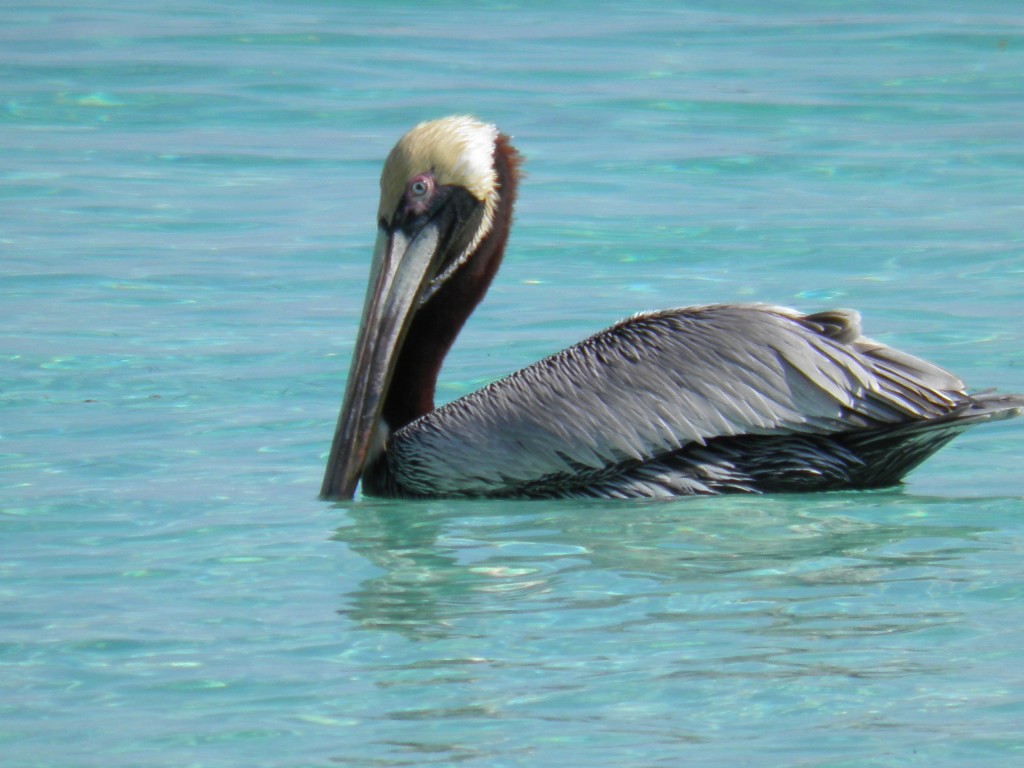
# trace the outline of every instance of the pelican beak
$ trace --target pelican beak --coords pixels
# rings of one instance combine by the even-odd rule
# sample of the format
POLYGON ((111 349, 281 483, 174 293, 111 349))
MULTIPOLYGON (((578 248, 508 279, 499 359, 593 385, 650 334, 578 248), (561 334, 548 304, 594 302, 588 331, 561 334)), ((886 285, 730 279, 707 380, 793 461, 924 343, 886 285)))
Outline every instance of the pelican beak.
POLYGON ((430 288, 442 252, 443 222, 433 219, 411 233, 400 226, 379 230, 372 263, 368 290, 352 360, 345 396, 333 439, 321 491, 321 498, 343 500, 352 498, 375 441, 383 442, 387 435, 375 434, 380 428, 382 410, 404 339, 418 307, 430 288))

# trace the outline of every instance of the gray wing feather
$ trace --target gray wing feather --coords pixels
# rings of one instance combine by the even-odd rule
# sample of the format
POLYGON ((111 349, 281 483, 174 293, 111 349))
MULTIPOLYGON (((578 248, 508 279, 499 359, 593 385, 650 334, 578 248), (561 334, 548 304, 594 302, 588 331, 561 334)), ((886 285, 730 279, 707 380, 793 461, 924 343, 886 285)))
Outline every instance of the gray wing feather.
POLYGON ((967 401, 961 382, 946 371, 862 337, 857 313, 843 310, 805 316, 788 309, 758 305, 714 305, 638 315, 432 412, 395 433, 388 444, 388 463, 399 482, 411 492, 448 495, 511 492, 558 478, 592 479, 610 467, 646 462, 694 443, 703 445, 711 438, 744 434, 825 434, 924 419, 947 413, 967 401))

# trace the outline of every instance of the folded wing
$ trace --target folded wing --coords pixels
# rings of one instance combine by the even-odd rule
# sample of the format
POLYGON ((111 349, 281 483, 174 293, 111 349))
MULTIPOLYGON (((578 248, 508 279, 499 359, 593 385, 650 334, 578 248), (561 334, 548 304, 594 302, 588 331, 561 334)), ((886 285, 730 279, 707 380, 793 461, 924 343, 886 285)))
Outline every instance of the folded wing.
POLYGON ((970 402, 960 380, 940 368, 862 337, 857 313, 843 310, 805 316, 787 309, 758 305, 716 305, 642 313, 420 418, 394 434, 388 445, 388 462, 397 480, 411 492, 443 495, 513 493, 539 483, 585 483, 617 466, 635 466, 715 438, 740 435, 818 435, 861 430, 939 417, 970 402))

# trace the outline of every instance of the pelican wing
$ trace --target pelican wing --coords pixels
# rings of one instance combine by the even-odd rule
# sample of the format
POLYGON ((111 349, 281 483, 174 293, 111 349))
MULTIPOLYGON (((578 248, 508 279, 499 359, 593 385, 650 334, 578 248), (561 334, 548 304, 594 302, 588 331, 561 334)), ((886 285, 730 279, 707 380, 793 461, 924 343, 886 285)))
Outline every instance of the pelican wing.
POLYGON ((857 313, 843 310, 805 316, 784 308, 755 305, 714 305, 638 315, 430 413, 395 433, 388 444, 388 462, 397 480, 411 492, 435 495, 529 494, 532 487, 591 482, 614 467, 634 466, 714 438, 747 434, 829 434, 925 419, 949 412, 968 401, 961 382, 946 371, 862 337, 857 313))

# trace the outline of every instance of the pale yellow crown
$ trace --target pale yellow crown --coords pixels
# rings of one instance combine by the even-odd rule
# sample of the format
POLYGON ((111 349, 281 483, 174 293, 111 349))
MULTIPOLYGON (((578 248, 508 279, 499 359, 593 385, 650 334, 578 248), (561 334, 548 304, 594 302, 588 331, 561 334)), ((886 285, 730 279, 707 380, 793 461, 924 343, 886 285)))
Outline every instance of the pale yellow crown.
POLYGON ((432 172, 438 185, 452 185, 464 188, 485 205, 482 233, 489 230, 497 200, 497 180, 494 165, 494 150, 499 131, 495 125, 483 123, 470 116, 450 116, 418 124, 403 136, 389 154, 381 174, 381 196, 378 218, 390 221, 404 193, 408 181, 419 173, 432 172))

